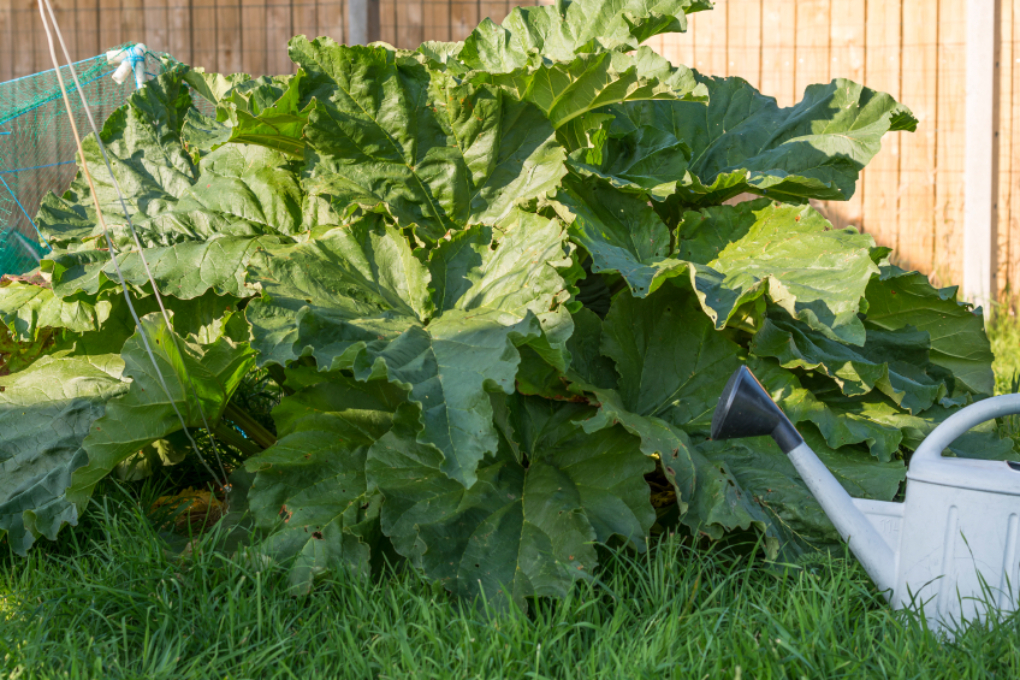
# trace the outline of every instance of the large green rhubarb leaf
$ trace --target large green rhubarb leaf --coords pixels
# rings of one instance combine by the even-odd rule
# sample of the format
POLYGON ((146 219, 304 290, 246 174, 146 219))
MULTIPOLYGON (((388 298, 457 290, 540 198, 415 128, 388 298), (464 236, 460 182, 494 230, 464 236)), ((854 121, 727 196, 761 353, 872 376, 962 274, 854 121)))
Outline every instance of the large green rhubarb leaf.
POLYGON ((305 386, 282 401, 273 414, 281 438, 275 445, 246 461, 246 469, 257 474, 248 495, 248 502, 257 524, 271 532, 263 547, 277 559, 289 566, 290 583, 298 591, 307 591, 317 576, 343 568, 364 573, 369 569, 372 545, 379 535, 378 513, 380 496, 366 487, 365 460, 368 448, 391 428, 394 409, 404 401, 404 392, 384 381, 359 382, 339 374, 301 368, 288 371, 288 386, 305 386))
POLYGON ((86 300, 65 300, 55 294, 49 287, 14 281, 0 285, 0 320, 9 330, 13 337, 21 341, 32 342, 38 338, 40 330, 46 328, 64 328, 77 333, 95 331, 108 317, 112 306, 106 301, 90 302, 86 300))
POLYGON ((925 410, 946 395, 946 387, 938 371, 931 372, 932 366, 928 359, 930 343, 928 333, 907 326, 895 331, 869 327, 867 340, 862 347, 854 347, 834 341, 795 322, 781 312, 773 310, 753 338, 749 351, 760 357, 774 357, 785 367, 818 371, 835 381, 846 396, 864 395, 876 389, 890 398, 898 405, 916 414, 925 410))
POLYGON ((808 206, 789 206, 760 200, 732 206, 719 206, 696 213, 687 213, 677 232, 678 258, 696 263, 703 263, 724 277, 720 285, 728 294, 718 299, 707 290, 703 302, 710 315, 715 311, 717 327, 721 327, 730 317, 738 304, 765 290, 771 301, 808 326, 835 340, 856 345, 863 344, 865 332, 858 315, 869 281, 879 270, 871 259, 872 238, 851 228, 837 230, 816 210, 808 206))
MULTIPOLYGON (((124 194, 126 207, 143 246, 170 245, 184 241, 204 240, 218 235, 253 236, 264 234, 295 235, 322 223, 338 222, 329 212, 328 203, 306 195, 301 186, 302 162, 282 152, 257 146, 230 144, 214 150, 194 147, 194 125, 184 125, 186 119, 194 122, 194 109, 180 73, 163 75, 137 92, 106 122, 102 134, 113 170, 124 194), (194 149, 197 165, 188 149, 194 149)), ((84 246, 106 247, 87 183, 80 175, 62 198, 50 195, 43 200, 39 215, 39 226, 53 244, 74 249, 84 246)), ((111 234, 118 246, 133 245, 118 196, 94 138, 86 139, 86 157, 111 234)), ((201 138, 210 145, 217 135, 210 133, 201 138)))
POLYGON ((592 256, 592 272, 618 272, 627 282, 633 294, 643 297, 655 291, 668 279, 688 280, 697 292, 703 308, 718 329, 725 327, 743 305, 764 295, 810 327, 837 341, 861 344, 864 340, 864 327, 858 317, 862 299, 872 276, 879 272, 869 253, 874 240, 851 229, 836 230, 812 207, 774 204, 766 199, 687 213, 677 232, 676 253, 670 254, 669 230, 643 198, 616 190, 595 178, 580 181, 569 177, 551 204, 570 226, 570 237, 592 256))
POLYGON ((619 391, 626 409, 641 415, 653 415, 692 434, 708 434, 716 402, 729 377, 740 364, 741 347, 715 329, 700 309, 697 299, 692 293, 669 286, 644 299, 635 298, 625 291, 616 296, 603 328, 602 352, 614 360, 620 377, 619 391))
MULTIPOLYGON (((696 82, 691 71, 685 67, 673 69, 667 61, 644 46, 634 55, 612 52, 579 55, 569 62, 545 63, 532 67, 524 67, 505 73, 480 72, 470 75, 470 81, 477 83, 491 83, 507 89, 519 99, 535 104, 557 129, 594 110, 617 103, 651 100, 668 100, 705 101, 705 89, 696 82)), ((683 178, 682 172, 675 179, 683 178)))
MULTIPOLYGON (((111 165, 125 195, 125 206, 133 219, 142 219, 172 209, 177 197, 189 189, 197 176, 196 167, 180 142, 180 134, 186 112, 191 105, 191 99, 179 74, 171 73, 160 77, 130 96, 127 104, 113 113, 104 124, 101 134, 111 165)), ((38 221, 41 229, 53 245, 65 245, 98 234, 92 195, 85 178, 80 173, 62 199, 50 194, 42 201, 38 221)), ((95 138, 89 135, 84 141, 85 158, 95 184, 99 203, 111 226, 123 223, 122 205, 95 138)))
MULTIPOLYGON (((277 246, 280 238, 269 236, 243 238, 226 236, 202 241, 189 241, 165 247, 146 248, 144 252, 145 262, 136 250, 122 253, 117 258, 121 274, 129 285, 140 293, 151 292, 150 273, 163 294, 186 300, 196 298, 211 290, 220 295, 248 297, 252 292, 244 286, 246 271, 252 257, 260 249, 277 246)), ((90 295, 119 289, 120 279, 108 253, 99 250, 64 253, 45 261, 45 270, 51 273, 56 294, 66 298, 83 291, 90 295)))
POLYGON ((853 195, 859 172, 879 151, 881 138, 886 132, 916 129, 916 120, 909 111, 889 96, 839 78, 826 85, 809 85, 801 102, 790 108, 778 108, 775 99, 761 94, 740 77, 716 78, 698 75, 698 80, 708 88, 709 105, 691 102, 634 102, 613 107, 615 133, 619 134, 650 125, 669 133, 692 149, 689 180, 677 191, 677 200, 687 205, 712 205, 747 191, 779 200, 803 202, 808 199, 847 200, 853 195))
POLYGON ((600 354, 602 331, 602 320, 586 307, 571 315, 574 331, 565 344, 569 357, 569 364, 565 371, 562 364, 546 361, 528 346, 520 347, 521 361, 516 378, 517 391, 522 394, 541 396, 548 399, 572 401, 584 401, 577 391, 571 391, 571 383, 583 384, 586 389, 615 388, 618 378, 612 360, 600 354))
MULTIPOLYGON (((767 517, 771 529, 779 538, 787 554, 796 553, 814 544, 839 544, 839 536, 818 503, 786 456, 769 436, 734 441, 705 441, 698 446, 699 452, 714 465, 724 467, 737 485, 733 492, 743 503, 752 504, 767 517)), ((854 497, 889 501, 894 497, 904 479, 906 470, 902 460, 879 463, 864 449, 844 446, 838 450, 831 449, 817 433, 807 430, 803 433, 805 440, 847 492, 854 497)))
POLYGON ((94 422, 102 417, 109 400, 126 391, 128 386, 119 378, 124 363, 115 355, 97 355, 89 357, 42 358, 23 371, 0 378, 0 533, 6 533, 9 546, 23 556, 41 534, 54 541, 63 524, 77 524, 79 509, 65 498, 65 491, 71 483, 72 474, 89 460, 82 443, 94 422))
MULTIPOLYGON (((899 428, 882 422, 881 415, 899 413, 899 409, 889 403, 887 411, 876 412, 867 408, 846 408, 818 399, 812 391, 804 387, 796 374, 783 368, 774 360, 754 357, 749 366, 755 376, 794 424, 809 422, 816 426, 830 448, 837 449, 846 445, 865 443, 874 457, 884 462, 890 461, 896 454, 903 439, 903 435, 899 428)), ((854 401, 855 405, 865 406, 854 401)))
MULTIPOLYGON (((909 451, 915 450, 938 425, 960 410, 960 406, 936 404, 919 415, 910 414, 897 407, 889 398, 875 391, 863 396, 851 397, 844 395, 834 383, 819 384, 823 379, 808 381, 813 394, 832 412, 841 418, 851 418, 897 430, 902 434, 902 447, 909 451)), ((997 460, 1018 459, 1013 440, 999 437, 995 421, 990 421, 977 426, 955 440, 945 451, 944 455, 965 458, 997 460)))
POLYGON ((670 133, 650 126, 643 126, 621 137, 612 137, 603 129, 589 134, 590 145, 577 149, 570 154, 568 164, 578 175, 600 177, 617 189, 643 197, 647 196, 657 201, 663 201, 675 192, 677 184, 685 176, 690 150, 670 133))
POLYGON ((963 391, 979 396, 990 396, 994 390, 994 375, 991 367, 993 356, 980 311, 974 311, 967 305, 956 300, 956 287, 935 289, 922 273, 904 271, 892 266, 882 267, 881 276, 873 279, 867 289, 868 310, 867 319, 872 326, 890 331, 896 331, 908 326, 927 333, 930 339, 930 362, 951 372, 950 383, 955 393, 963 391))
POLYGON ((736 487, 727 468, 712 464, 691 444, 687 434, 707 435, 719 393, 740 362, 741 348, 715 329, 701 309, 694 293, 668 285, 645 299, 634 298, 625 290, 615 298, 602 330, 602 353, 614 359, 619 375, 618 393, 577 385, 592 394, 600 404, 599 414, 588 426, 617 422, 641 439, 643 452, 657 453, 685 511, 682 521, 692 528, 714 538, 721 538, 726 531, 755 526, 773 539, 777 538, 760 508, 751 503, 751 498, 734 492, 736 487))
POLYGON ((644 296, 656 289, 667 273, 675 275, 671 268, 683 267, 683 263, 667 260, 670 249, 670 232, 654 210, 640 197, 618 191, 597 179, 580 180, 569 176, 562 184, 553 204, 556 211, 569 225, 570 237, 592 256, 592 273, 615 272, 621 274, 636 295, 644 296))
POLYGON ((303 132, 308 116, 302 105, 302 80, 305 74, 300 71, 294 75, 257 78, 233 85, 216 99, 218 106, 218 116, 230 122, 229 142, 261 146, 285 153, 299 159, 303 158, 305 144, 303 132))
POLYGON ((326 431, 333 429, 355 428, 362 432, 362 438, 376 438, 389 429, 393 413, 400 404, 406 401, 406 392, 385 380, 357 381, 339 372, 320 371, 314 367, 300 365, 286 370, 286 387, 294 392, 286 397, 273 409, 273 419, 280 437, 307 430, 326 431))
POLYGON ((576 53, 612 50, 623 52, 635 49, 644 41, 658 34, 686 31, 686 14, 710 8, 710 2, 698 0, 572 0, 544 6, 515 8, 499 26, 486 18, 465 41, 458 57, 468 68, 497 73, 507 72, 546 59, 556 61, 570 61, 576 53))
POLYGON ((364 471, 367 448, 372 442, 342 436, 341 432, 306 430, 283 438, 264 452, 246 461, 246 469, 257 474, 248 495, 249 507, 260 526, 274 531, 261 547, 289 567, 289 578, 293 589, 303 593, 309 590, 316 577, 346 568, 356 573, 367 573, 370 567, 371 548, 378 535, 378 515, 379 495, 367 491, 364 471))
MULTIPOLYGON (((338 218, 330 213, 328 203, 306 195, 300 184, 301 163, 293 160, 281 152, 260 147, 229 144, 207 154, 198 165, 199 175, 195 184, 178 195, 166 197, 169 209, 152 214, 148 219, 137 220, 136 230, 144 245, 170 245, 184 241, 209 239, 219 235, 250 237, 266 234, 293 236, 319 225, 339 222, 338 218)), ((121 234, 124 229, 116 229, 114 233, 121 234)))
POLYGON ((476 483, 468 490, 442 472, 443 453, 421 442, 414 430, 419 416, 407 410, 399 412, 393 429, 370 449, 367 465, 369 481, 383 493, 382 528, 398 552, 454 593, 471 598, 483 593, 488 601, 499 603, 506 597, 522 605, 528 596, 564 596, 574 580, 591 578, 598 559, 594 542, 605 543, 617 535, 639 550, 655 518, 643 475, 653 469, 655 463, 639 451, 636 439, 618 427, 587 434, 578 422, 595 411, 587 406, 552 402, 532 397, 508 397, 513 447, 505 437, 498 450, 479 465, 476 483))
MULTIPOLYGON (((592 390, 601 403, 599 418, 619 423, 640 437, 645 450, 656 450, 687 509, 681 521, 693 528, 717 539, 730 530, 754 526, 765 532, 772 548, 795 539, 801 532, 816 539, 820 534, 811 523, 816 508, 788 512, 784 503, 777 512, 761 501, 769 487, 760 480, 772 480, 785 457, 777 450, 760 455, 755 448, 730 447, 728 443, 692 445, 686 434, 702 438, 709 433, 711 417, 725 383, 741 361, 742 349, 717 330, 701 311, 694 293, 666 286, 642 301, 622 292, 614 301, 603 330, 602 351, 615 360, 620 377, 618 400, 608 390, 592 390)), ((816 446, 825 452, 827 462, 857 494, 869 497, 891 497, 896 488, 870 486, 869 470, 878 475, 884 469, 863 449, 829 449, 821 439, 816 446)), ((902 463, 889 463, 889 474, 879 480, 902 479, 902 463)), ((782 473, 785 486, 801 484, 792 468, 782 473)), ((884 440, 874 444, 888 459, 892 443, 884 440)), ((843 431, 837 430, 839 423, 831 423, 826 434, 835 441, 843 431)), ((795 418, 814 422, 813 413, 794 413, 795 418)), ((807 502, 798 495, 796 503, 807 502)))
POLYGON ((338 211, 348 211, 359 205, 367 209, 384 208, 403 226, 415 225, 418 236, 430 242, 470 224, 494 222, 507 215, 517 202, 537 198, 554 188, 566 171, 564 150, 556 143, 552 126, 536 106, 516 99, 501 87, 460 83, 450 74, 431 71, 412 58, 400 56, 382 47, 345 47, 325 38, 309 42, 300 36, 291 42, 291 55, 309 75, 307 87, 315 94, 304 135, 313 154, 306 187, 314 194, 329 198, 338 211))
POLYGON ((563 304, 570 295, 554 266, 568 253, 561 224, 532 214, 495 242, 490 227, 475 227, 458 233, 433 251, 427 268, 415 258, 403 234, 392 228, 358 224, 346 229, 337 229, 312 242, 260 255, 253 260, 252 276, 262 282, 263 296, 249 304, 246 314, 253 327, 254 344, 262 353, 261 361, 284 364, 304 354, 311 354, 321 369, 351 370, 360 381, 384 377, 410 391, 410 400, 422 406, 423 427, 418 441, 438 447, 444 454, 443 471, 467 487, 475 482, 475 469, 483 456, 497 449, 488 390, 512 392, 519 354, 515 346, 530 341, 556 363, 566 366, 566 351, 560 338, 569 337, 570 317, 563 304))
POLYGON ((121 355, 125 364, 124 376, 132 381, 126 393, 108 403, 104 416, 93 423, 83 444, 89 463, 76 470, 66 493, 68 500, 83 510, 96 484, 119 464, 144 447, 181 429, 181 416, 188 427, 203 427, 202 413, 210 426, 215 425, 242 378, 255 364, 254 352, 244 343, 239 343, 224 335, 209 345, 193 345, 176 336, 166 327, 160 314, 151 314, 141 318, 141 327, 124 345, 121 355))

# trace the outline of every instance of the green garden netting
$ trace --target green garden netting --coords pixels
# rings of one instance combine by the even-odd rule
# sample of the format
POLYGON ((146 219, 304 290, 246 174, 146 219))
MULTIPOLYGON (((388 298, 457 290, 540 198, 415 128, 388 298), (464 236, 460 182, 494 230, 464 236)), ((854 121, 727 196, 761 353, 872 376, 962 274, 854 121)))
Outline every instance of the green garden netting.
MULTIPOLYGON (((67 189, 76 172, 76 146, 55 70, 50 70, 0 84, 0 274, 21 274, 37 267, 39 258, 50 250, 33 222, 41 201, 48 191, 60 194, 67 189)), ((137 87, 135 78, 128 78, 120 85, 111 77, 117 68, 104 54, 74 64, 82 90, 99 126, 137 87)), ((84 135, 90 130, 86 114, 69 69, 66 65, 61 70, 79 131, 84 135)), ((146 52, 137 66, 146 77, 153 77, 178 64, 167 55, 146 52)), ((134 42, 114 49, 129 50, 134 42)))

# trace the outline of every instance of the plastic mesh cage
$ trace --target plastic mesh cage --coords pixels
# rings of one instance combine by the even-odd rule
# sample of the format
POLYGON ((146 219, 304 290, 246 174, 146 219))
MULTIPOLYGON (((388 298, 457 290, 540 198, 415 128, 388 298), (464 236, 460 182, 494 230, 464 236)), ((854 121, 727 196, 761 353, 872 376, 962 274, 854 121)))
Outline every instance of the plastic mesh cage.
MULTIPOLYGON (((0 274, 21 274, 37 267, 39 258, 49 250, 34 221, 42 199, 50 191, 60 194, 68 188, 76 173, 76 146, 55 70, 50 70, 0 84, 0 274)), ((137 87, 135 78, 129 77, 120 85, 111 77, 118 65, 108 63, 105 54, 74 64, 82 89, 98 126, 120 106, 137 87)), ((61 71, 79 132, 84 136, 89 130, 89 123, 69 69, 66 65, 61 71)), ((177 66, 177 62, 165 55, 148 52, 138 66, 149 79, 177 66)), ((127 50, 135 45, 130 43, 116 49, 127 50)))

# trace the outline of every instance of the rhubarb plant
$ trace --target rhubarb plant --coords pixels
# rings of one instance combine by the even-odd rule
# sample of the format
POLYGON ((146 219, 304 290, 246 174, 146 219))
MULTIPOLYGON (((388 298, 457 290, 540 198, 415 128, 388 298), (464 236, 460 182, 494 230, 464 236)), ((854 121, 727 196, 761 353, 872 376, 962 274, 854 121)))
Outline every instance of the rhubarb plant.
MULTIPOLYGON (((296 74, 269 78, 178 68, 147 84, 105 123, 101 136, 126 201, 125 215, 95 137, 86 141, 84 155, 97 195, 80 174, 64 195, 46 197, 37 220, 54 249, 34 275, 0 284, 0 530, 17 553, 80 519, 98 482, 187 427, 201 429, 244 455, 231 500, 251 514, 269 557, 287 565, 298 592, 332 569, 369 570, 379 554, 394 552, 457 595, 501 601, 564 595, 575 580, 596 578, 599 544, 646 550, 651 535, 667 528, 712 541, 738 531, 760 534, 772 555, 823 549, 838 537, 790 464, 770 439, 711 442, 710 418, 726 379, 747 363, 844 487, 855 497, 891 500, 899 491, 911 453, 930 430, 962 406, 993 393, 992 356, 980 314, 915 272, 898 269, 868 234, 833 227, 808 200, 847 200, 885 134, 914 130, 914 116, 889 96, 843 79, 808 87, 800 103, 785 109, 738 77, 716 78, 667 61, 641 44, 656 34, 686 30, 686 14, 710 8, 702 0, 564 0, 552 6, 515 9, 500 25, 486 19, 463 43, 427 43, 413 51, 297 37, 289 43, 296 74), (246 374, 267 370, 284 394, 267 429, 247 414, 234 396, 246 374), (113 254, 97 221, 96 203, 109 223, 113 254)), ((1010 457, 1011 443, 980 427, 952 446, 956 456, 1010 457)))

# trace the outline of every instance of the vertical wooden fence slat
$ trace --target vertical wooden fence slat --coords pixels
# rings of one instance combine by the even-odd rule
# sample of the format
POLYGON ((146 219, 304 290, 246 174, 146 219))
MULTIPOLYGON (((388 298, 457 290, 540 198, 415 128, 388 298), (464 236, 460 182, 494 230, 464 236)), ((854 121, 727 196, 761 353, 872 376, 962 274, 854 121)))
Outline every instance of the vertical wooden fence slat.
POLYGON ((451 6, 452 0, 424 0, 424 16, 423 37, 424 41, 448 41, 451 25, 451 6))
POLYGON ((292 0, 292 10, 294 24, 293 29, 293 35, 305 35, 311 40, 318 36, 318 28, 317 9, 315 0, 292 0))
POLYGON ((216 72, 218 68, 216 41, 216 9, 214 4, 215 0, 192 0, 191 12, 192 22, 192 39, 193 65, 204 68, 210 72, 216 72))
MULTIPOLYGON (((22 167, 34 165, 52 165, 60 161, 59 154, 60 141, 70 130, 63 99, 53 101, 51 110, 54 115, 44 115, 36 119, 35 139, 30 162, 23 158, 16 159, 17 165, 22 167)), ((40 182, 30 182, 32 174, 18 175, 21 185, 18 194, 33 219, 38 206, 47 189, 62 189, 58 186, 45 186, 40 182)), ((65 65, 67 60, 64 56, 52 21, 57 21, 69 50, 75 41, 71 35, 73 28, 63 24, 63 14, 53 1, 53 13, 47 15, 47 22, 53 32, 53 45, 58 64, 65 65)), ((53 59, 41 17, 35 40, 37 59, 36 72, 54 69, 53 59)), ((35 237, 35 231, 30 222, 26 221, 23 233, 35 237)), ((55 180, 60 174, 58 170, 52 170, 44 174, 55 180)), ((62 73, 69 88, 73 86, 66 68, 62 73)), ((37 0, 33 5, 35 16, 39 16, 39 4, 37 0)), ((73 102, 74 92, 69 90, 73 102)))
POLYGON ((14 18, 12 12, 12 0, 0 0, 0 82, 5 82, 14 78, 13 59, 13 53, 14 43, 13 34, 14 18))
MULTIPOLYGON (((863 229, 872 235, 880 245, 896 248, 898 235, 899 151, 900 138, 896 135, 890 135, 883 140, 881 150, 867 167, 862 176, 864 188, 864 216, 863 229)), ((888 93, 896 99, 900 99, 901 16, 901 0, 868 0, 866 36, 868 51, 864 82, 868 87, 888 93)))
POLYGON ((109 50, 122 43, 120 14, 120 0, 99 0, 98 11, 98 39, 101 50, 109 50))
MULTIPOLYGON (((319 0, 318 5, 318 35, 331 37, 339 43, 348 43, 349 39, 346 30, 346 21, 345 17, 346 5, 340 0, 319 0)), ((370 41, 379 38, 369 36, 370 41)))
MULTIPOLYGON (((39 163, 57 163, 70 159, 73 154, 73 143, 70 139, 68 122, 64 115, 58 115, 45 135, 46 139, 39 142, 40 146, 39 163)), ((50 0, 55 21, 59 27, 66 47, 71 59, 75 61, 80 52, 76 20, 75 0, 50 0)), ((73 172, 68 167, 60 170, 54 169, 52 176, 60 177, 54 186, 39 186, 40 201, 45 191, 52 190, 59 194, 66 190, 73 176, 73 172)), ((62 65, 68 61, 55 36, 55 47, 58 59, 62 65)), ((63 103, 60 101, 58 113, 63 114, 63 103)), ((73 85, 68 77, 68 85, 73 85)), ((76 95, 71 92, 72 100, 76 95)))
MULTIPOLYGON (((63 36, 64 42, 72 60, 76 60, 79 53, 78 44, 78 34, 76 28, 75 0, 51 0, 52 9, 63 36)), ((54 42, 60 59, 63 64, 65 59, 58 43, 54 42)))
MULTIPOLYGON (((830 41, 830 58, 829 79, 843 77, 862 84, 865 76, 865 45, 866 29, 864 4, 856 0, 831 0, 830 41)), ((854 195, 847 202, 831 202, 826 205, 825 213, 837 228, 841 228, 850 225, 860 228, 863 221, 864 189, 863 182, 858 181, 854 195)))
POLYGON ((761 63, 761 40, 762 0, 731 0, 726 8, 728 15, 727 54, 727 74, 742 77, 756 88, 760 87, 761 63))
POLYGON ((798 0, 796 19, 796 41, 794 89, 796 100, 799 101, 808 85, 829 82, 830 52, 830 0, 798 0))
POLYGON ((16 46, 16 55, 22 52, 26 53, 24 63, 25 69, 20 75, 28 75, 53 68, 52 61, 48 51, 47 42, 36 0, 28 0, 21 3, 25 10, 25 16, 30 22, 27 33, 23 29, 15 36, 16 46))
POLYGON ((396 8, 398 0, 379 0, 380 4, 380 40, 394 45, 396 41, 396 8))
POLYGON ((917 131, 913 133, 899 133, 901 154, 900 161, 900 212, 897 256, 902 266, 930 271, 934 256, 936 152, 939 129, 937 114, 938 70, 937 40, 938 36, 938 13, 932 9, 930 0, 903 0, 903 45, 901 102, 910 108, 919 121, 917 131))
POLYGON ((794 54, 794 46, 796 31, 796 0, 767 0, 763 5, 761 86, 760 90, 765 94, 776 98, 780 106, 790 106, 796 101, 794 78, 795 69, 794 54))
POLYGON ((843 77, 861 83, 865 75, 866 45, 866 28, 865 5, 855 0, 831 0, 830 43, 830 78, 843 77))
POLYGON ((272 75, 278 75, 292 73, 295 69, 287 51, 287 41, 292 37, 290 4, 282 0, 267 0, 266 33, 265 48, 267 52, 266 57, 268 73, 272 75))
POLYGON ((423 0, 403 0, 397 3, 397 27, 396 46, 405 49, 415 49, 421 44, 423 37, 423 0))
POLYGON ((222 73, 236 73, 242 71, 241 54, 241 16, 239 0, 216 0, 216 42, 215 46, 216 54, 216 69, 222 73))
POLYGON ((695 60, 695 68, 703 74, 722 77, 728 75, 727 53, 726 49, 728 37, 728 18, 725 4, 719 2, 713 10, 698 14, 696 21, 697 26, 694 32, 695 60))
POLYGON ((242 0, 241 11, 241 70, 253 76, 259 76, 268 74, 266 60, 266 9, 264 0, 242 0))
POLYGON ((962 283, 963 200, 964 196, 963 174, 965 143, 964 117, 966 82, 965 74, 966 56, 966 0, 939 0, 938 71, 938 88, 937 119, 938 123, 935 233, 933 271, 937 281, 943 285, 962 283))
POLYGON ((1012 262, 1016 254, 1010 231, 1011 219, 1011 191, 1013 128, 1012 94, 1011 90, 1013 70, 1014 51, 1013 0, 1003 0, 1001 4, 999 53, 997 59, 999 82, 999 113, 996 131, 996 138, 998 158, 998 190, 995 207, 996 212, 997 260, 997 298, 1002 299, 1010 292, 1015 291, 1015 286, 1011 284, 1013 272, 1012 262))
POLYGON ((995 260, 995 204, 997 193, 995 146, 998 105, 996 96, 997 72, 996 63, 998 36, 999 0, 966 0, 967 16, 964 53, 965 65, 963 164, 962 239, 961 291, 965 299, 987 308, 997 291, 995 260))
POLYGON ((143 0, 122 0, 121 9, 121 28, 122 41, 127 42, 145 42, 145 25, 142 4, 143 0))
POLYGON ((451 0, 451 31, 450 40, 456 41, 463 40, 473 31, 480 21, 478 13, 478 3, 474 0, 451 0))
POLYGON ((169 52, 178 61, 189 64, 193 63, 192 42, 191 7, 190 0, 168 0, 169 52))
POLYGON ((1009 254, 1010 268, 1008 283, 1015 311, 1020 312, 1020 249, 1020 0, 1012 0, 1012 57, 1010 65, 1011 75, 1009 86, 1010 98, 1008 114, 1012 123, 1012 139, 1009 152, 1010 160, 1009 174, 1000 177, 1000 187, 1004 184, 1009 187, 1009 234, 1010 250, 1009 254))
MULTIPOLYGON (((796 14, 794 88, 795 101, 799 101, 803 98, 806 88, 811 85, 829 82, 831 30, 830 24, 831 0, 799 0, 796 4, 796 14)), ((842 205, 836 201, 827 207, 817 201, 811 201, 814 206, 821 209, 838 223, 841 213, 842 205)))
POLYGON ((479 21, 488 18, 497 24, 500 24, 509 12, 506 1, 480 0, 478 3, 479 21))
POLYGON ((169 36, 170 32, 168 7, 165 0, 158 2, 143 2, 143 16, 145 28, 145 36, 143 41, 151 50, 161 52, 169 52, 170 47, 169 36))
POLYGON ((99 17, 97 0, 75 0, 75 14, 74 29, 77 34, 78 53, 72 56, 77 60, 104 53, 107 48, 99 42, 99 17))

